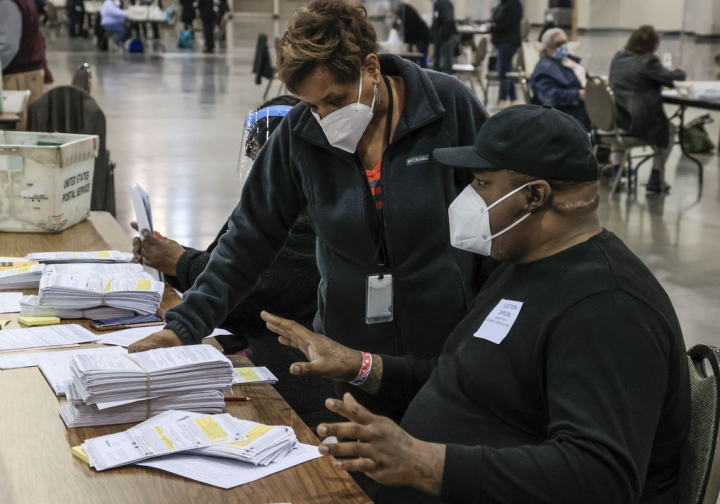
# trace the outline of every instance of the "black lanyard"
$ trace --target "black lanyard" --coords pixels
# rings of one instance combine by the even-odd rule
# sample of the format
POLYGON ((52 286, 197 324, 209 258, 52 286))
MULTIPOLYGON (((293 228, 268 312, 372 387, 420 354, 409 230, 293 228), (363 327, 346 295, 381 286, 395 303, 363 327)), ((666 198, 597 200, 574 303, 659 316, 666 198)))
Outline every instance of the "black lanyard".
MULTIPOLYGON (((383 273, 389 273, 388 264, 388 258, 387 242, 385 234, 385 211, 376 209, 379 219, 379 233, 378 246, 375 254, 378 259, 378 263, 380 270, 379 275, 379 279, 383 279, 383 273)), ((389 80, 386 75, 381 75, 384 81, 388 92, 388 107, 386 121, 385 143, 380 163, 381 167, 380 176, 380 183, 381 193, 384 201, 385 194, 383 188, 383 172, 382 161, 384 157, 385 151, 389 148, 391 140, 393 111, 394 104, 393 95, 393 91, 389 80)))

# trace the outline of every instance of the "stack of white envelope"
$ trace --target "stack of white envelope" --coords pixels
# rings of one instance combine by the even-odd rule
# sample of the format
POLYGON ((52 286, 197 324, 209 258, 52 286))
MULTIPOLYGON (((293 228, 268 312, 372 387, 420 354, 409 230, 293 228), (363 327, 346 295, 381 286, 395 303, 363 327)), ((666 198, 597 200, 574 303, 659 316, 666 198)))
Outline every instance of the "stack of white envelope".
POLYGON ((44 266, 39 263, 34 265, 24 266, 3 271, 0 271, 0 290, 11 290, 34 289, 38 288, 42 278, 44 266))
POLYGON ((152 350, 129 355, 96 354, 92 355, 74 355, 70 361, 70 379, 78 395, 86 405, 120 401, 212 390, 230 390, 232 386, 233 370, 230 361, 216 349, 209 345, 192 345, 152 350))
POLYGON ((116 263, 131 262, 133 258, 133 254, 113 250, 109 251, 73 252, 56 252, 34 253, 28 254, 26 258, 30 261, 38 261, 44 263, 69 263, 73 262, 88 263, 92 262, 105 263, 116 263))
POLYGON ((215 414, 222 413, 225 405, 223 393, 218 390, 207 390, 195 392, 157 397, 152 399, 142 399, 90 405, 85 404, 70 380, 66 384, 66 392, 68 403, 60 407, 60 415, 68 428, 119 424, 143 421, 164 412, 171 410, 186 410, 198 413, 215 414))
POLYGON ((161 302, 164 290, 164 283, 155 280, 145 272, 139 271, 128 271, 120 273, 112 273, 83 276, 60 274, 45 275, 41 278, 38 306, 47 306, 59 309, 83 310, 105 306, 126 310, 136 311, 142 314, 154 314, 161 302))
POLYGON ((237 460, 259 466, 266 466, 272 463, 281 461, 286 456, 295 448, 298 442, 293 429, 288 426, 269 426, 246 420, 235 420, 247 434, 247 439, 240 441, 218 444, 194 450, 191 453, 207 456, 226 458, 237 460))
POLYGON ((91 319, 103 319, 134 316, 134 311, 105 306, 83 310, 77 309, 67 309, 38 305, 38 296, 29 295, 23 297, 20 302, 21 309, 20 316, 41 317, 56 317, 62 319, 78 319, 82 318, 91 319))

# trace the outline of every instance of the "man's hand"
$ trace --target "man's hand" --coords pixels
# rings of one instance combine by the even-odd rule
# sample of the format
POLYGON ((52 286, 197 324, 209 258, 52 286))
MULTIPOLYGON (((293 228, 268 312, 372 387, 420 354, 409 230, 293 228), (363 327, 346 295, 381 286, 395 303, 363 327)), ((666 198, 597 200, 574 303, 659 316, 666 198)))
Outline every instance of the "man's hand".
POLYGON ((332 463, 335 467, 349 471, 360 471, 382 484, 391 485, 409 486, 439 497, 441 491, 446 449, 445 445, 425 442, 415 439, 388 418, 375 415, 357 403, 348 392, 342 401, 328 398, 326 405, 330 410, 338 413, 349 419, 349 423, 322 424, 316 430, 320 436, 354 439, 358 442, 346 442, 319 446, 320 453, 337 457, 359 457, 343 460, 337 460, 332 463))
POLYGON ((584 101, 585 99, 586 93, 585 89, 580 89, 579 91, 579 95, 580 99, 584 101))
POLYGON ((290 372, 297 375, 312 374, 338 380, 349 381, 355 379, 362 365, 362 353, 339 344, 323 335, 313 333, 298 323, 275 316, 263 311, 260 315, 267 324, 268 329, 279 335, 279 342, 284 345, 300 349, 310 362, 300 362, 292 364, 290 372))
MULTIPOLYGON (((157 233, 155 235, 146 230, 143 230, 143 240, 136 236, 133 240, 133 253, 134 257, 133 262, 144 264, 167 274, 177 276, 177 264, 185 249, 178 243, 162 236, 157 233)), ((137 223, 131 222, 131 228, 138 230, 137 223)))
POLYGON ((172 330, 164 329, 130 345, 128 349, 129 353, 141 352, 153 349, 180 346, 183 344, 177 335, 172 330))

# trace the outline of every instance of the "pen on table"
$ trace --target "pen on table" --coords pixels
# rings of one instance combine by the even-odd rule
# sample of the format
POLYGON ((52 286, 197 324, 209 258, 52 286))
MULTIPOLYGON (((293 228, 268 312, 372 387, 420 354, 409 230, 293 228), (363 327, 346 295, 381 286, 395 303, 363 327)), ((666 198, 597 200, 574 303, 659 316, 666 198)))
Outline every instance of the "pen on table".
POLYGON ((227 396, 223 398, 226 400, 224 401, 250 401, 253 399, 249 397, 247 397, 227 396))

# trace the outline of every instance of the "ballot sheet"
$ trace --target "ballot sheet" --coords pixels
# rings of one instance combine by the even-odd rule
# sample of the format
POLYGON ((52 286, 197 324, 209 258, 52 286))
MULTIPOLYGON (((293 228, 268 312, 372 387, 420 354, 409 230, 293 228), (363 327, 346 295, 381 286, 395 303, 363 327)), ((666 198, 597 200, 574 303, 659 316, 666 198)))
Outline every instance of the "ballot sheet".
POLYGON ((127 354, 127 350, 121 347, 100 347, 96 348, 41 353, 36 356, 40 370, 57 396, 62 396, 66 394, 66 382, 71 378, 69 365, 71 356, 80 355, 105 354, 127 354))
POLYGON ((126 431, 87 440, 82 445, 89 458, 89 465, 100 471, 140 461, 145 459, 212 445, 216 443, 240 440, 246 435, 238 427, 232 416, 226 413, 215 415, 199 415, 188 412, 182 412, 181 419, 176 419, 164 414, 158 415, 126 431))
POLYGON ((267 367, 245 367, 243 368, 235 368, 233 371, 233 384, 247 384, 254 383, 258 384, 263 383, 268 383, 273 384, 277 382, 277 379, 267 367))
POLYGON ((0 331, 0 352, 15 351, 36 348, 52 348, 76 346, 80 343, 92 342, 97 341, 99 337, 81 326, 74 324, 60 325, 4 330, 0 331))
POLYGON ((322 457, 316 446, 298 443, 295 449, 282 460, 267 466, 256 466, 252 464, 234 460, 202 456, 186 453, 161 457, 137 463, 137 465, 155 468, 210 485, 226 489, 249 483, 300 464, 322 457))
MULTIPOLYGON (((132 344, 145 338, 150 335, 163 330, 163 326, 150 326, 148 327, 141 327, 111 332, 101 335, 100 343, 128 347, 132 344)), ((206 338, 223 335, 231 335, 231 333, 222 329, 217 329, 206 338)))
POLYGON ((38 261, 42 263, 65 263, 76 262, 80 263, 99 262, 103 263, 124 262, 128 263, 132 261, 133 257, 132 253, 125 253, 114 250, 108 251, 71 252, 55 252, 33 253, 27 255, 27 260, 34 261, 38 261))
MULTIPOLYGON (((135 212, 139 235, 142 240, 145 232, 154 233, 150 197, 146 191, 137 183, 135 187, 128 185, 130 196, 135 212)), ((148 266, 144 266, 145 271, 151 275, 156 280, 161 280, 161 275, 159 271, 148 266)))
POLYGON ((20 302, 23 297, 24 296, 22 292, 0 292, 0 313, 20 313, 20 302))

